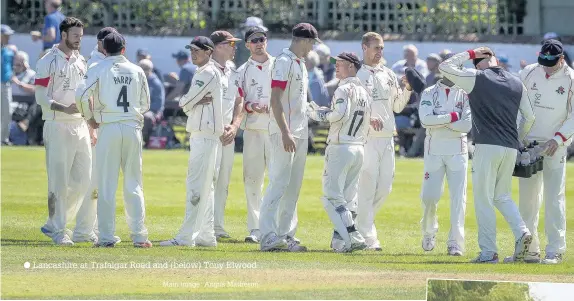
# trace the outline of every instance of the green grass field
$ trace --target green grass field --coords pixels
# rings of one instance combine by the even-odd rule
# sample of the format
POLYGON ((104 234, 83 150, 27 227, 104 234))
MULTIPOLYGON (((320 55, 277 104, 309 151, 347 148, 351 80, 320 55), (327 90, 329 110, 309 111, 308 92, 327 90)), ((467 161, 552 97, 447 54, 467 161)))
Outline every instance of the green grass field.
MULTIPOLYGON (((226 228, 237 241, 222 243, 215 249, 178 247, 168 248, 135 249, 129 241, 129 234, 124 217, 122 195, 118 193, 117 234, 125 241, 112 249, 97 249, 86 243, 67 248, 54 246, 39 230, 47 216, 47 185, 43 148, 2 148, 1 210, 2 276, 2 298, 51 299, 229 299, 426 299, 426 278, 447 278, 530 281, 574 282, 574 255, 570 248, 563 264, 556 266, 513 264, 481 265, 467 263, 478 252, 476 222, 470 184, 468 194, 466 224, 467 250, 465 256, 457 258, 445 256, 449 210, 447 189, 439 206, 441 228, 437 240, 437 248, 427 254, 421 249, 419 223, 421 216, 419 194, 422 178, 422 160, 397 160, 393 191, 375 220, 384 251, 379 253, 363 251, 350 254, 334 254, 329 249, 332 227, 320 201, 323 157, 309 155, 299 205, 299 223, 298 237, 311 250, 307 253, 260 253, 257 246, 241 242, 246 234, 246 208, 242 180, 242 156, 236 155, 226 212, 226 228), (34 265, 65 262, 69 268, 33 269, 34 265), (119 269, 95 269, 93 263, 127 264, 119 269), (173 262, 200 265, 201 268, 170 268, 173 262), (250 268, 227 268, 232 263, 247 264, 250 268), (24 262, 30 262, 33 268, 25 269, 24 262), (132 262, 151 266, 132 266, 132 262), (223 268, 213 266, 223 264, 223 268)), ((188 153, 184 151, 145 151, 144 156, 144 188, 147 212, 146 224, 153 242, 173 237, 184 218, 185 180, 188 153)), ((501 257, 512 254, 514 245, 512 235, 502 217, 498 215, 499 234, 498 239, 501 257)), ((574 211, 574 165, 569 164, 567 185, 568 214, 574 211)), ((567 235, 569 247, 574 245, 574 235, 567 235)), ((573 225, 574 217, 569 214, 568 223, 573 225)), ((514 194, 516 199, 518 186, 515 181, 514 194)))

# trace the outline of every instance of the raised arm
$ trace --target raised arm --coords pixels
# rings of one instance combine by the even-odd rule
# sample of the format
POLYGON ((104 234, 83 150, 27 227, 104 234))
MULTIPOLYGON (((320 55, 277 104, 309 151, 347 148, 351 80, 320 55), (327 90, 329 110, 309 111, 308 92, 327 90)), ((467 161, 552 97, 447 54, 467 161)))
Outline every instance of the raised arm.
POLYGON ((411 97, 412 89, 408 84, 405 77, 402 78, 403 83, 405 88, 401 89, 396 76, 392 73, 392 78, 391 97, 393 106, 393 110, 396 114, 402 112, 405 107, 408 103, 411 97))
POLYGON ((471 113, 468 96, 464 94, 463 106, 463 110, 459 120, 449 124, 447 127, 452 130, 463 133, 467 133, 470 132, 472 126, 471 113))
POLYGON ((439 65, 439 69, 441 73, 445 77, 461 88, 467 93, 471 93, 475 85, 476 80, 476 76, 479 70, 466 68, 462 67, 465 61, 477 58, 473 49, 468 51, 459 53, 444 61, 439 65))

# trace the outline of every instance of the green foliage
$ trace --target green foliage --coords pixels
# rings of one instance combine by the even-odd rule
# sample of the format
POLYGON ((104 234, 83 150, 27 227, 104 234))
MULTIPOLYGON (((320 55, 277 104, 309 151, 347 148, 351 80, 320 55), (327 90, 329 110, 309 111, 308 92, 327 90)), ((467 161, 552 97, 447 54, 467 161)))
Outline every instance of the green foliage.
POLYGON ((428 290, 428 300, 431 301, 516 301, 536 301, 530 296, 529 289, 529 285, 525 283, 497 282, 477 281, 443 280, 430 280, 428 290))

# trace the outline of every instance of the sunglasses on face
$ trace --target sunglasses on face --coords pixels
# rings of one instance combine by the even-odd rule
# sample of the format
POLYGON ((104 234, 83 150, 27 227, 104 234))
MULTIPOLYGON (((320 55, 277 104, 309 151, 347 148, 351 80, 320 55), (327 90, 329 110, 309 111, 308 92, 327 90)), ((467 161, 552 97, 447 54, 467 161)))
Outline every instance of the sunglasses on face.
POLYGON ((540 53, 538 54, 540 58, 548 60, 554 60, 560 57, 560 55, 552 55, 540 53))
POLYGON ((258 43, 262 43, 266 41, 266 37, 263 36, 263 37, 254 38, 250 40, 250 43, 256 44, 258 43))
POLYGON ((236 41, 227 41, 220 43, 223 44, 228 44, 232 47, 235 47, 236 43, 236 41))

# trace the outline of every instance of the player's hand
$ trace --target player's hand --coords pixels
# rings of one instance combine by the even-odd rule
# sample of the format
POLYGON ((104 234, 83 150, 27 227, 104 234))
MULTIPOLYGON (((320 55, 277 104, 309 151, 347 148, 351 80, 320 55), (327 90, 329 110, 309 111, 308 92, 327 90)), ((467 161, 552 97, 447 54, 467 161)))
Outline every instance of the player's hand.
POLYGON ((96 122, 94 118, 92 118, 86 122, 88 123, 88 124, 91 129, 97 129, 99 128, 99 124, 96 122))
POLYGON ((529 64, 524 60, 521 60, 520 63, 520 68, 523 69, 529 64))
POLYGON ((234 141, 237 131, 237 127, 233 125, 225 125, 224 128, 224 133, 221 137, 221 141, 224 147, 225 146, 230 144, 234 141))
POLYGON ((375 131, 381 131, 383 128, 383 120, 379 117, 372 117, 370 121, 371 126, 372 126, 375 131))
POLYGON ((253 103, 251 104, 251 108, 254 112, 261 113, 267 113, 268 107, 264 105, 260 105, 259 103, 253 103))
POLYGON ((548 141, 543 145, 543 147, 544 151, 547 155, 552 156, 554 155, 558 148, 559 147, 557 142, 553 139, 552 139, 548 141))
POLYGON ((290 152, 292 153, 296 151, 296 147, 294 138, 291 133, 287 132, 282 134, 282 140, 284 148, 284 149, 286 152, 290 152))
MULTIPOLYGON (((95 146, 97 142, 97 133, 95 129, 95 128, 90 126, 89 131, 91 143, 92 146, 95 146)), ((92 121, 94 121, 95 124, 95 120, 93 118, 89 120, 92 121)), ((97 126, 97 123, 96 124, 97 126)))
POLYGON ((210 104, 213 100, 214 99, 210 96, 205 96, 195 105, 205 105, 210 104))
POLYGON ((493 55, 493 51, 490 48, 486 47, 481 47, 474 49, 475 57, 476 58, 484 58, 489 57, 493 55))
POLYGON ((404 86, 406 90, 411 91, 412 91, 412 88, 409 83, 406 76, 402 76, 404 77, 401 77, 401 82, 403 86, 404 86))
POLYGON ((69 106, 64 108, 63 112, 70 115, 74 114, 79 113, 79 111, 75 103, 74 103, 69 106))

